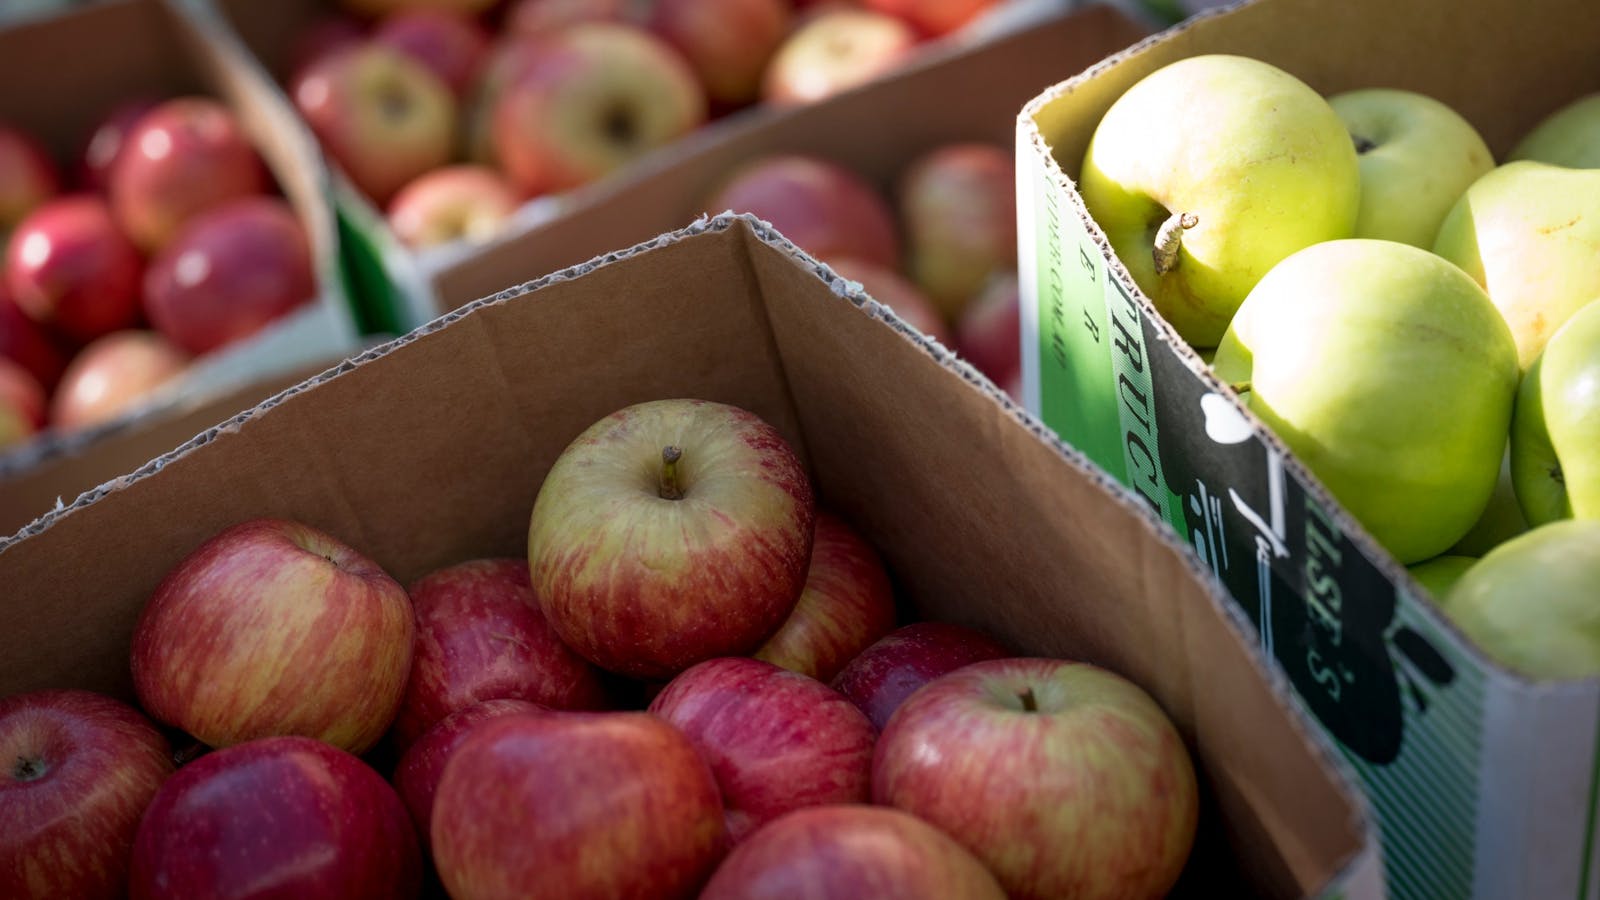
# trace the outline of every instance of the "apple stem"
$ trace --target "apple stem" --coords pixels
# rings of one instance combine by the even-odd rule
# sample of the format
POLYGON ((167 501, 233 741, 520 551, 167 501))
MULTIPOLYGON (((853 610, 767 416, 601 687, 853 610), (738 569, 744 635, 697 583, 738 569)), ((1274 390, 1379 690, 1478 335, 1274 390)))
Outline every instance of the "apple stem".
POLYGON ((1229 387, 1237 393, 1241 394, 1249 392, 1252 386, 1252 382, 1248 380, 1230 383, 1229 387))
POLYGON ((679 500, 684 496, 678 481, 677 465, 682 455, 681 449, 675 446, 669 445, 662 450, 662 465, 659 492, 661 498, 669 500, 679 500))
POLYGON ((37 780, 45 774, 45 768, 41 762, 37 760, 19 756, 13 770, 14 777, 18 780, 24 782, 37 780))
POLYGON ((1157 275, 1164 275, 1176 268, 1178 264, 1183 232, 1198 225, 1198 217, 1191 213, 1174 213, 1161 225, 1156 234, 1153 251, 1154 268, 1157 275))
POLYGON ((1019 699, 1025 712, 1038 712, 1037 700, 1031 687, 1025 689, 1018 694, 1019 699))

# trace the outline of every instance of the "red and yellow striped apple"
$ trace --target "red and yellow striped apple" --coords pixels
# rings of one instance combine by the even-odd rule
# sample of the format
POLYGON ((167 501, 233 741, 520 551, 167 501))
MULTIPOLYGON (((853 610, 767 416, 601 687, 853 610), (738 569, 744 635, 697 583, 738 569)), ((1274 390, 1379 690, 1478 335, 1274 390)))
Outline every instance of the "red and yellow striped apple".
POLYGON ((829 684, 862 710, 880 732, 895 710, 916 690, 934 679, 971 663, 1010 656, 1012 652, 990 636, 969 627, 946 622, 926 621, 909 624, 893 631, 868 647, 850 661, 829 684))
POLYGON ((515 699, 495 699, 473 704, 448 715, 404 750, 393 776, 393 783, 409 813, 425 849, 431 850, 430 825, 436 792, 446 763, 470 733, 480 724, 514 713, 537 713, 545 709, 537 704, 515 699))

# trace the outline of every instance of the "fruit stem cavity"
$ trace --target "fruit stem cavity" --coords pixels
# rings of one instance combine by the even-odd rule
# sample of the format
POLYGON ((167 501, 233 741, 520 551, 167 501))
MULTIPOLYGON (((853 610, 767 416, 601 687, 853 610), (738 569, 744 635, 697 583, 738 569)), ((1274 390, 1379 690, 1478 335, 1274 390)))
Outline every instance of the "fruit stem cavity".
POLYGON ((1037 712, 1038 708, 1037 701, 1034 693, 1030 687, 1022 690, 1018 695, 1023 711, 1028 712, 1037 712))
POLYGON ((1352 135, 1355 149, 1358 155, 1367 153, 1377 146, 1375 142, 1369 139, 1356 135, 1352 135))
POLYGON ((1157 275, 1164 275, 1176 268, 1178 264, 1183 232, 1198 225, 1198 217, 1191 213, 1173 213, 1159 228, 1155 237, 1153 252, 1154 267, 1157 275))
POLYGON ((13 775, 18 781, 25 782, 33 781, 43 777, 46 771, 42 761, 19 756, 13 768, 13 775))
POLYGON ((662 465, 660 482, 658 494, 661 498, 669 500, 682 500, 683 494, 678 478, 677 465, 682 455, 681 449, 675 446, 669 445, 662 449, 662 465))

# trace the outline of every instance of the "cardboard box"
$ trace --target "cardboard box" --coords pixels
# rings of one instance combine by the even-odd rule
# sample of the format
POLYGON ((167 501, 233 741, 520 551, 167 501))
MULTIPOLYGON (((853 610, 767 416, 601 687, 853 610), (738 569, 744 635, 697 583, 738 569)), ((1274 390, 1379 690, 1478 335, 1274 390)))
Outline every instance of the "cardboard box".
POLYGON ((1499 158, 1527 128, 1558 106, 1600 86, 1594 57, 1600 6, 1586 0, 1554 0, 1531 9, 1510 0, 1458 0, 1396 4, 1379 0, 1265 0, 1193 19, 1046 91, 1023 109, 1017 132, 1026 401, 1047 425, 1135 491, 1198 550, 1258 628, 1262 647, 1279 658, 1302 697, 1360 773, 1382 823, 1390 888, 1398 897, 1594 897, 1600 894, 1594 809, 1600 781, 1600 682, 1533 684, 1488 661, 1443 619, 1406 572, 1373 541, 1158 316, 1109 249, 1104 234, 1086 213, 1073 184, 1093 130, 1113 101, 1145 74, 1181 58, 1207 53, 1241 53, 1285 68, 1325 95, 1371 85, 1413 89, 1445 101, 1475 125, 1499 158))
POLYGON ((371 556, 403 583, 464 558, 524 554, 529 513, 544 474, 569 440, 605 413, 647 399, 687 395, 736 404, 762 415, 785 434, 807 465, 820 495, 880 549, 903 599, 922 616, 984 626, 1025 653, 1089 659, 1126 674, 1149 690, 1173 716, 1195 753, 1204 793, 1200 846, 1185 877, 1183 896, 1381 897, 1378 851, 1367 814, 1335 755, 1315 733, 1197 558, 1131 497, 938 347, 901 325, 884 308, 825 280, 832 275, 750 218, 719 218, 602 261, 488 298, 262 403, 99 493, 43 518, 0 549, 10 627, 0 631, 0 695, 67 684, 129 696, 128 641, 138 611, 165 572, 205 538, 231 524, 256 516, 287 516, 330 531, 371 556))

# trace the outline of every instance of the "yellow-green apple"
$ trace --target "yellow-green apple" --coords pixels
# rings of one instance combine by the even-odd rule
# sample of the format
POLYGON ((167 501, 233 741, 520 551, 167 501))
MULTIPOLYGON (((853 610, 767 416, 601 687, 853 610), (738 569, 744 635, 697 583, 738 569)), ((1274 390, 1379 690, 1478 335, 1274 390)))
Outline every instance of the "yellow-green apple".
POLYGON ((625 0, 514 0, 506 11, 502 26, 504 34, 539 38, 578 22, 619 22, 631 20, 632 15, 625 0))
POLYGON ((976 662, 1003 658, 1012 655, 1008 648, 990 636, 973 628, 953 623, 926 621, 902 626, 875 642, 850 661, 829 684, 860 709, 880 732, 895 710, 920 687, 947 673, 976 662))
POLYGON ((12 300, 30 319, 79 343, 134 324, 139 315, 139 285, 144 264, 138 251, 122 233, 105 202, 95 195, 81 194, 55 198, 38 207, 17 226, 6 249, 5 277, 12 300))
POLYGON ((845 664, 892 629, 895 623, 895 599, 888 575, 875 549, 838 515, 819 509, 815 520, 813 546, 804 589, 793 611, 783 625, 755 652, 754 657, 827 683, 845 664))
POLYGON ((1461 196, 1443 222, 1433 247, 1434 252, 1459 266, 1481 285, 1509 324, 1517 345, 1519 362, 1526 370, 1553 334, 1573 313, 1600 295, 1600 267, 1593 264, 1600 251, 1600 171, 1566 168, 1523 160, 1501 165, 1479 179, 1461 196))
POLYGON ((493 237, 520 205, 521 197, 499 170, 484 165, 462 164, 429 171, 403 187, 388 205, 387 219, 401 242, 413 248, 426 248, 456 241, 481 242, 493 237))
POLYGON ((774 52, 762 76, 760 95, 765 102, 783 107, 813 103, 867 83, 903 65, 919 46, 917 36, 904 20, 868 9, 843 6, 823 10, 796 25, 774 52))
POLYGON ((392 48, 369 42, 327 56, 303 69, 290 88, 294 103, 325 149, 356 186, 380 206, 386 204, 397 190, 423 173, 449 163, 453 157, 458 108, 450 89, 434 72, 410 56, 392 48))
POLYGON ((1389 240, 1347 239, 1316 244, 1283 260, 1251 291, 1215 355, 1214 369, 1225 382, 1248 385, 1248 405, 1354 516, 1403 565, 1445 553, 1480 519, 1492 494, 1504 456, 1519 373, 1512 334, 1484 291, 1459 269, 1430 252, 1389 240))
POLYGON ((724 657, 699 663, 675 677, 651 702, 648 710, 684 733, 711 768, 721 793, 730 839, 737 844, 766 823, 792 810, 826 804, 868 802, 875 728, 850 701, 818 680, 761 660, 744 657, 724 657))
POLYGON ((1529 523, 1537 525, 1568 517, 1600 519, 1600 299, 1579 310, 1556 332, 1522 380, 1513 414, 1511 445, 1512 476, 1520 506, 1529 523))
POLYGON ((203 97, 180 97, 163 102, 139 117, 112 165, 108 181, 109 197, 118 222, 130 239, 146 253, 156 251, 170 241, 190 218, 234 199, 268 192, 271 185, 266 169, 232 112, 217 101, 203 97))
POLYGON ((166 575, 142 611, 132 636, 132 684, 145 711, 218 749, 268 736, 303 735, 358 754, 373 746, 389 727, 402 698, 413 650, 415 624, 411 604, 403 588, 374 563, 334 537, 309 526, 285 520, 255 519, 225 529, 191 552, 166 575))
POLYGON ((1600 169, 1600 93, 1593 93, 1575 100, 1559 108, 1535 125, 1508 154, 1507 161, 1531 160, 1571 168, 1600 169))
MULTIPOLYGON (((1502 456, 1501 468, 1493 491, 1483 513, 1477 522, 1449 551, 1452 555, 1480 557, 1494 547, 1527 530, 1528 524, 1517 499, 1512 473, 1509 440, 1507 450, 1502 456)), ((1516 428, 1515 403, 1512 428, 1516 428)))
POLYGON ((60 175, 47 150, 31 135, 19 129, 0 124, 0 246, 4 245, 6 235, 34 209, 56 194, 62 188, 60 175))
POLYGON ((1433 597, 1434 601, 1442 607, 1454 584, 1464 575, 1466 571, 1478 562, 1478 558, 1474 557, 1447 554, 1409 566, 1410 575, 1433 597))
POLYGON ((966 307, 996 275, 1017 269, 1016 186, 1012 151, 985 143, 957 143, 940 147, 913 161, 902 178, 898 191, 900 220, 905 228, 909 271, 918 285, 935 302, 947 320, 957 321, 966 307))
POLYGON ((1321 95, 1290 73, 1261 61, 1239 56, 1211 54, 1191 57, 1158 69, 1121 94, 1097 125, 1083 161, 1079 187, 1084 202, 1134 281, 1184 340, 1199 349, 1215 346, 1244 298, 1265 274, 1288 255, 1315 243, 1352 236, 1362 195, 1356 151, 1342 121, 1321 95))
POLYGON ((864 292, 874 300, 887 306, 910 326, 948 346, 953 340, 951 330, 935 305, 911 282, 896 271, 861 258, 846 256, 833 256, 828 261, 829 266, 841 277, 860 284, 864 292))
POLYGON ((461 140, 466 161, 483 166, 498 167, 493 135, 495 107, 505 88, 540 56, 543 42, 531 36, 507 33, 492 45, 464 99, 461 140))
POLYGON ((50 420, 53 427, 63 431, 79 429, 111 420, 128 412, 150 399, 154 393, 183 374, 190 363, 188 355, 159 333, 147 330, 129 329, 108 334, 88 344, 74 356, 51 399, 50 420))
POLYGON ((1360 168, 1361 204, 1352 236, 1397 241, 1430 250, 1445 216, 1468 187, 1495 166, 1492 153, 1475 128, 1454 109, 1428 95, 1400 89, 1372 88, 1349 91, 1328 98, 1328 102, 1346 125, 1355 143, 1360 168))
POLYGON ((541 483, 531 515, 527 544, 533 588, 546 619, 567 645, 607 670, 639 678, 666 679, 705 659, 754 652, 790 615, 804 586, 813 537, 815 501, 808 475, 782 434, 756 414, 730 405, 697 399, 666 399, 631 405, 596 421, 565 448, 541 483))
POLYGON ((67 362, 66 354, 51 335, 22 312, 12 300, 5 283, 3 264, 0 264, 0 357, 8 358, 24 367, 47 390, 52 390, 59 380, 67 362))
POLYGON ((1600 583, 1600 520, 1572 519, 1542 524, 1490 551, 1453 586, 1444 606, 1445 613, 1489 656, 1514 671, 1535 679, 1573 679, 1600 676, 1600 607, 1596 603, 1596 585, 1600 583))
POLYGON ((712 104, 723 109, 741 106, 758 98, 762 76, 768 63, 789 32, 791 8, 788 0, 649 0, 642 17, 649 29, 677 49, 693 69, 712 104))
POLYGON ((511 714, 474 728, 446 763, 436 793, 431 829, 435 865, 451 897, 461 900, 598 900, 602 898, 645 897, 672 900, 694 897, 726 850, 726 842, 717 787, 707 766, 682 734, 655 716, 640 712, 511 714))
POLYGON ((418 897, 421 887, 422 865, 417 839, 404 807, 393 788, 378 773, 351 754, 311 738, 288 736, 259 739, 208 753, 182 767, 158 789, 137 831, 129 882, 131 900, 185 897, 293 897, 302 900, 371 900, 418 897))
POLYGON ((923 36, 933 38, 944 36, 956 31, 978 18, 987 10, 997 5, 1000 0, 866 0, 865 5, 869 8, 894 16, 909 23, 923 36))
POLYGON ((437 723, 405 749, 394 771, 393 782, 417 830, 424 849, 431 853, 431 838, 429 830, 436 791, 445 765, 467 736, 480 724, 514 713, 537 713, 545 709, 538 704, 516 699, 496 699, 476 703, 452 713, 437 723))
POLYGON ((927 822, 895 809, 855 803, 805 808, 778 818, 735 847, 715 872, 698 900, 798 900, 802 898, 873 898, 877 900, 1005 900, 1006 895, 992 874, 970 852, 927 822))
POLYGON ((1010 658, 975 663, 936 679, 913 694, 893 715, 878 741, 873 770, 873 802, 903 809, 945 832, 977 856, 1013 898, 1162 897, 1176 881, 1190 853, 1197 825, 1198 801, 1195 771, 1183 740, 1160 706, 1143 689, 1115 673, 1084 663, 1042 658, 1010 658))
POLYGON ((799 247, 820 260, 831 263, 835 257, 853 257, 894 271, 899 269, 900 238, 890 205, 873 185, 854 172, 831 160, 803 154, 776 154, 755 159, 736 169, 708 198, 703 209, 714 214, 725 210, 752 214, 768 222, 799 247))
POLYGON ((46 391, 25 368, 9 359, 0 357, 0 449, 21 443, 39 432, 46 424, 46 391))
POLYGON ((157 101, 142 97, 119 103, 95 126, 89 134, 78 156, 77 169, 77 183, 83 189, 103 193, 109 190, 110 173, 124 148, 128 146, 128 138, 140 118, 157 105, 157 101))
POLYGON ((492 135, 496 160, 520 190, 530 195, 558 192, 588 183, 694 130, 704 122, 708 113, 704 90, 679 52, 642 28, 616 23, 587 22, 571 26, 545 38, 526 66, 519 67, 501 91, 493 112, 492 135))
POLYGON ((488 53, 491 37, 479 22, 462 14, 439 10, 420 9, 395 13, 378 24, 372 35, 372 42, 404 52, 428 68, 458 97, 463 96, 488 53))
POLYGON ((1021 377, 1020 287, 1015 272, 996 275, 984 289, 964 310, 956 322, 955 346, 959 354, 1002 388, 1021 377))
POLYGON ((0 697, 0 824, 0 895, 13 900, 40 900, 69 897, 84 900, 114 900, 124 896, 136 830, 148 804, 174 769, 167 740, 143 715, 125 703, 89 691, 57 689, 0 697))
POLYGON ((476 15, 488 11, 494 4, 496 0, 340 0, 345 9, 358 15, 374 18, 400 12, 420 10, 446 11, 466 15, 476 15))
POLYGON ((402 748, 408 746, 447 716, 481 701, 507 698, 524 700, 555 709, 603 709, 609 704, 600 671, 561 642, 538 610, 526 559, 482 559, 465 562, 430 573, 414 582, 408 590, 416 616, 417 636, 405 693, 391 729, 402 748))

